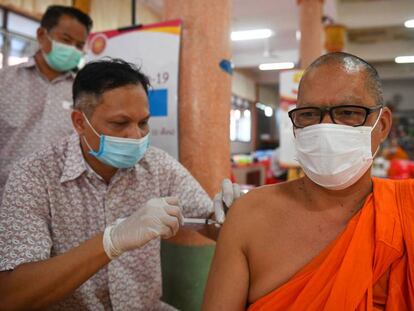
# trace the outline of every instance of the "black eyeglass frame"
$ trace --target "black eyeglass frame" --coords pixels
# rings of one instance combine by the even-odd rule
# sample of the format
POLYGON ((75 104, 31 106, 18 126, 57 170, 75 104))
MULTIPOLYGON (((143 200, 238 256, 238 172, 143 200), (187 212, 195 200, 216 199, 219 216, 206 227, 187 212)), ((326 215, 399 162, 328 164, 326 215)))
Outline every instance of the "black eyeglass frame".
MULTIPOLYGON (((299 111, 311 108, 314 109, 318 109, 320 112, 320 119, 318 123, 317 124, 321 124, 322 121, 326 113, 328 112, 333 123, 338 124, 333 116, 332 110, 339 108, 360 108, 365 109, 366 113, 364 121, 360 124, 356 125, 349 125, 353 127, 363 126, 366 122, 369 115, 374 112, 383 108, 385 106, 381 105, 371 108, 363 106, 355 105, 338 105, 340 106, 326 107, 324 108, 312 106, 306 107, 297 108, 293 109, 288 112, 288 115, 292 123, 295 128, 303 128, 308 126, 304 126, 300 127, 295 124, 292 114, 297 111, 299 111)), ((312 125, 307 125, 310 126, 312 125)))

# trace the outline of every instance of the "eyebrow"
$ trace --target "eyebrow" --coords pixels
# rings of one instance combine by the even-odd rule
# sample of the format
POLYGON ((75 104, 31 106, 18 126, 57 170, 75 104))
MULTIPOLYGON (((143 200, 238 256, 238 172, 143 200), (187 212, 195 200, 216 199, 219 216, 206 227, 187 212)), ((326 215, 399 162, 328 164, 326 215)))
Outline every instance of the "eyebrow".
MULTIPOLYGON (((109 117, 109 119, 114 119, 121 118, 129 120, 131 120, 131 118, 129 116, 122 113, 118 114, 116 114, 112 116, 109 117)), ((149 119, 150 119, 151 115, 149 113, 148 115, 140 120, 140 122, 145 121, 149 119)))
POLYGON ((146 121, 150 119, 151 115, 148 115, 139 122, 141 122, 146 121))
POLYGON ((79 41, 74 38, 69 34, 65 32, 62 32, 62 36, 68 37, 69 39, 76 42, 77 43, 81 44, 85 44, 86 41, 83 40, 79 41))
POLYGON ((327 105, 322 105, 315 103, 308 102, 300 103, 298 101, 298 105, 299 103, 301 107, 316 107, 325 106, 323 107, 334 106, 353 105, 357 105, 364 106, 368 104, 361 99, 356 97, 350 97, 347 99, 343 99, 337 102, 336 101, 334 105, 331 103, 327 105))

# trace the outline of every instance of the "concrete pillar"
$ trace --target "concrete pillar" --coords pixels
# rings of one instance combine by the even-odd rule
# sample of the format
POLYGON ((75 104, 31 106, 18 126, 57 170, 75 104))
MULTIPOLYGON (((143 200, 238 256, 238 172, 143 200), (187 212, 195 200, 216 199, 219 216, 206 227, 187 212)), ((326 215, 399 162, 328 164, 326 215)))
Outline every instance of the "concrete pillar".
POLYGON ((303 70, 310 65, 316 58, 322 55, 323 51, 323 26, 322 22, 323 8, 323 0, 298 0, 300 14, 299 18, 301 35, 300 46, 300 66, 303 70))
MULTIPOLYGON (((220 61, 231 58, 230 44, 231 0, 164 0, 164 20, 182 19, 183 24, 181 42, 179 82, 179 143, 180 161, 200 183, 212 198, 220 189, 221 180, 230 176, 230 141, 229 137, 231 97, 231 76, 220 68, 220 61)), ((161 251, 163 279, 163 300, 183 311, 200 310, 206 280, 214 250, 214 242, 194 231, 180 230, 176 237, 162 243, 161 251)))
POLYGON ((201 184, 211 197, 219 190, 220 183, 223 178, 228 178, 230 174, 230 154, 229 127, 231 92, 231 76, 220 68, 219 64, 222 59, 230 59, 231 55, 230 42, 231 0, 199 0, 195 1, 181 0, 166 0, 164 6, 164 20, 181 19, 183 23, 180 64, 179 97, 179 126, 180 136, 179 141, 180 161, 193 175, 201 184))

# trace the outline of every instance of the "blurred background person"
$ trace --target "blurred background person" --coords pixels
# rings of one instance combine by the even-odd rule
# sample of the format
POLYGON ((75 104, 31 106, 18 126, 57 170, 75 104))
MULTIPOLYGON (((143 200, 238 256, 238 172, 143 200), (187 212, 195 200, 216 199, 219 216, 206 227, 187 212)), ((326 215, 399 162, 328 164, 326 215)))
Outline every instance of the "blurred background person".
POLYGON ((48 8, 41 19, 40 26, 37 30, 38 51, 26 62, 16 66, 6 67, 0 71, 0 199, 9 173, 13 163, 20 158, 38 150, 48 142, 58 140, 73 132, 70 118, 71 96, 71 90, 75 72, 83 56, 83 51, 87 37, 92 27, 92 21, 90 17, 76 8, 56 5, 48 8))

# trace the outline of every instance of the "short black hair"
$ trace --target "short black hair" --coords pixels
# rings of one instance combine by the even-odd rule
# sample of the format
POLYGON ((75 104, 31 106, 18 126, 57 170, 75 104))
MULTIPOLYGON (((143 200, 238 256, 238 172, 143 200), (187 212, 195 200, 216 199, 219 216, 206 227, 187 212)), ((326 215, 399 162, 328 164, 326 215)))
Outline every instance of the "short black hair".
POLYGON ((301 85, 307 73, 323 65, 338 64, 345 64, 345 65, 349 63, 354 66, 358 66, 364 70, 366 76, 365 83, 367 89, 372 95, 375 99, 377 104, 384 106, 383 92, 382 88, 382 84, 378 73, 374 66, 369 63, 363 59, 355 55, 349 53, 341 52, 334 52, 325 54, 316 59, 305 71, 302 77, 301 82, 299 86, 299 94, 301 91, 301 85))
POLYGON ((59 20, 61 16, 66 15, 74 18, 86 27, 88 34, 93 26, 93 21, 88 15, 77 9, 73 7, 56 5, 53 5, 48 7, 41 20, 41 26, 49 31, 58 24, 59 20))
POLYGON ((73 103, 75 109, 79 109, 89 114, 92 113, 96 105, 96 100, 91 103, 90 96, 97 100, 102 96, 104 92, 117 88, 129 85, 141 85, 147 95, 150 85, 149 78, 136 66, 121 59, 111 58, 105 58, 105 59, 89 62, 78 72, 75 78, 72 89, 73 103), (81 100, 87 96, 88 100, 81 100))

